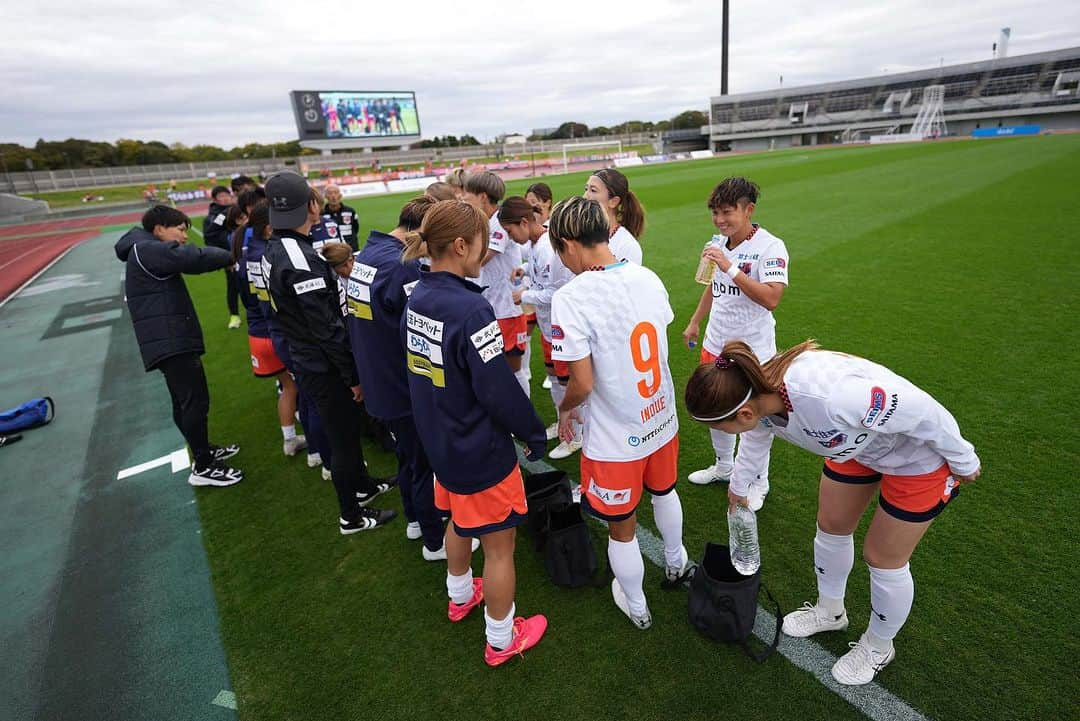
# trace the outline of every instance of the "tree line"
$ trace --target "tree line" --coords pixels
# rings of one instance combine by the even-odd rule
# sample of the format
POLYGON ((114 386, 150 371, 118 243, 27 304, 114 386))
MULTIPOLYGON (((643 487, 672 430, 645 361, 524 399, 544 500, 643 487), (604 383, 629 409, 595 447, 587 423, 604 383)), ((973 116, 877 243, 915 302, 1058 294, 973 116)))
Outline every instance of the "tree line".
MULTIPOLYGON (((164 142, 121 139, 114 143, 70 138, 62 141, 39 140, 31 148, 13 143, 0 143, 0 171, 9 172, 130 166, 285 157, 318 154, 316 150, 301 147, 298 140, 271 144, 251 143, 227 150, 210 144, 188 146, 178 142, 167 146, 164 142)), ((530 140, 548 140, 584 138, 700 127, 708 122, 707 113, 689 109, 671 119, 657 122, 632 120, 613 126, 598 126, 591 128, 580 122, 564 122, 549 134, 528 136, 530 140)), ((480 141, 469 133, 460 137, 449 135, 420 141, 418 148, 443 148, 481 145, 480 141)))

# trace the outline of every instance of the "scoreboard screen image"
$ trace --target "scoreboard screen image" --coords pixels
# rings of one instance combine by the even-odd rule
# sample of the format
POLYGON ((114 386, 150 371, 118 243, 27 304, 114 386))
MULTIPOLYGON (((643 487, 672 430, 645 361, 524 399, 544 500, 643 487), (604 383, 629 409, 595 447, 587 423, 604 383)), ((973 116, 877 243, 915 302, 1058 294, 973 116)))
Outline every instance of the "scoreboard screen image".
POLYGON ((420 128, 414 91, 293 91, 291 94, 300 140, 353 139, 388 137, 420 137, 420 128))

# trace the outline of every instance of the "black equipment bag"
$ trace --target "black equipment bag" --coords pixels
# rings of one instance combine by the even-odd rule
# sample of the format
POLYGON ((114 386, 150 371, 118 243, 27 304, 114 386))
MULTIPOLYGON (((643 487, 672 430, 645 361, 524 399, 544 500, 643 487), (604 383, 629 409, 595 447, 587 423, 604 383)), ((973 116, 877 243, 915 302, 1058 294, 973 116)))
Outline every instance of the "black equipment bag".
POLYGON ((688 613, 691 624, 704 635, 713 640, 739 644, 747 655, 760 663, 773 653, 778 646, 782 623, 782 616, 779 605, 760 579, 760 569, 751 576, 742 575, 732 566, 729 547, 707 542, 704 556, 691 581, 688 596, 688 613), (758 604, 758 594, 762 587, 775 610, 776 629, 772 643, 761 653, 752 652, 748 642, 754 627, 758 604))
MULTIPOLYGON (((550 578, 556 585, 573 588, 597 584, 594 580, 598 566, 597 558, 589 531, 582 515, 579 503, 570 503, 559 507, 549 507, 547 513, 547 524, 546 541, 544 549, 544 563, 550 578)), ((604 583, 606 579, 601 578, 600 583, 604 583)))
POLYGON ((570 482, 565 472, 559 471, 530 474, 524 478, 527 507, 527 528, 533 540, 534 551, 544 551, 547 539, 549 510, 572 504, 572 496, 570 482))

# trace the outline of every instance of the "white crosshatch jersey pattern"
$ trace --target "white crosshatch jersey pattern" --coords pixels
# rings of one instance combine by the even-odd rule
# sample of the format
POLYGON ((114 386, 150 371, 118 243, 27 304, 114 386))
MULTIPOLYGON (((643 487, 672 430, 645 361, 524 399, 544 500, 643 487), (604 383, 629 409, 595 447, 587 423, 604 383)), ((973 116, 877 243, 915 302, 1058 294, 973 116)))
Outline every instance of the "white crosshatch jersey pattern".
POLYGON ((634 263, 622 262, 602 270, 581 273, 554 293, 552 311, 552 358, 570 362, 592 356, 594 386, 588 398, 588 412, 583 435, 583 450, 590 459, 602 461, 629 461, 646 457, 663 446, 675 436, 678 430, 674 386, 668 366, 667 327, 674 318, 666 289, 654 272, 634 263))

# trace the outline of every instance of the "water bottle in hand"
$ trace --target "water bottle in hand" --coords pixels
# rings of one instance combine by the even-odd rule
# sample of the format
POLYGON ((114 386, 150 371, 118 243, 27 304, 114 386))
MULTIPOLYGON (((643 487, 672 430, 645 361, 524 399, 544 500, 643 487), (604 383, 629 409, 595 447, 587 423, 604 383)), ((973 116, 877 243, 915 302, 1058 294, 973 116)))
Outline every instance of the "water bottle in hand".
POLYGON ((757 572, 760 566, 760 553, 756 517, 756 513, 744 506, 736 506, 734 510, 729 510, 728 515, 730 556, 733 565, 738 572, 744 575, 750 576, 757 572))

